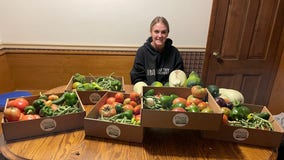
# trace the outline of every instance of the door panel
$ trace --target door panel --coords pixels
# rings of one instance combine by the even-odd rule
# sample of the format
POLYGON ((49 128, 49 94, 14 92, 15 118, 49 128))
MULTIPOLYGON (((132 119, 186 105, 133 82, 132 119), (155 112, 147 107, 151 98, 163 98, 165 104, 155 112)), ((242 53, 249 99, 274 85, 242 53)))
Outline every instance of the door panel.
POLYGON ((265 106, 268 103, 269 97, 281 55, 278 51, 280 45, 283 49, 283 44, 278 44, 283 27, 283 0, 214 0, 213 5, 209 30, 203 74, 202 77, 206 84, 215 84, 221 87, 236 89, 242 92, 245 98, 246 103, 264 104, 265 106))

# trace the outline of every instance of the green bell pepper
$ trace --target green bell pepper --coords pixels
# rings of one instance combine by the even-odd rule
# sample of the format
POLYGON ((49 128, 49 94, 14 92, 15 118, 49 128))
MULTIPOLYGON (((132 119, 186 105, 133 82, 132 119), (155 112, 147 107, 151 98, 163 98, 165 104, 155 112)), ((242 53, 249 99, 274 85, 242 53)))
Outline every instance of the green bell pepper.
POLYGON ((39 115, 42 117, 48 117, 53 116, 53 112, 54 112, 50 106, 45 106, 42 108, 41 109, 39 112, 39 115))
POLYGON ((36 114, 36 108, 34 106, 30 105, 28 107, 27 105, 24 109, 24 113, 27 115, 28 114, 36 114))
POLYGON ((247 106, 243 105, 237 105, 239 106, 234 106, 231 111, 229 115, 229 119, 232 120, 236 120, 247 119, 247 115, 250 114, 250 110, 247 106))
POLYGON ((151 89, 147 91, 142 95, 145 97, 150 96, 154 96, 154 89, 151 89))
POLYGON ((65 104, 71 106, 72 106, 76 104, 78 99, 76 93, 74 92, 66 92, 65 97, 65 104))
POLYGON ((133 111, 131 110, 127 110, 123 112, 122 116, 127 118, 128 119, 132 119, 133 115, 133 111))
POLYGON ((168 108, 172 105, 173 97, 172 96, 164 95, 160 97, 160 103, 164 109, 168 108))
POLYGON ((113 79, 111 82, 110 90, 111 89, 113 91, 120 91, 122 87, 122 85, 120 81, 116 79, 113 79))
POLYGON ((37 99, 33 101, 32 106, 34 106, 36 110, 36 112, 39 112, 41 108, 43 108, 45 105, 45 100, 43 99, 37 99))

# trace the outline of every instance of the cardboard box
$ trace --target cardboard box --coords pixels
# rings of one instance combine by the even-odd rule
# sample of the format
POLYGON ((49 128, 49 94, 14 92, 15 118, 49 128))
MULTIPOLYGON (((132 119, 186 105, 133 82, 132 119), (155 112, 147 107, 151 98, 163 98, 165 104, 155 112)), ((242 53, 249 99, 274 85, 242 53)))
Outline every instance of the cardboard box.
POLYGON ((78 94, 83 105, 95 105, 104 95, 104 93, 105 95, 107 91, 77 91, 78 94))
MULTIPOLYGON (((123 93, 124 91, 124 77, 122 76, 111 76, 114 78, 120 81, 122 85, 121 90, 123 93)), ((86 82, 89 82, 94 81, 94 78, 103 77, 108 77, 106 76, 85 76, 86 78, 86 82)), ((75 76, 72 76, 67 85, 65 89, 66 90, 72 90, 73 88, 72 89, 73 81, 73 77, 75 76)))
MULTIPOLYGON (((72 114, 68 114, 59 116, 51 117, 43 117, 39 119, 22 121, 8 122, 5 121, 4 116, 2 119, 2 128, 5 140, 8 142, 13 141, 15 141, 27 138, 34 138, 40 136, 48 135, 48 134, 79 129, 83 129, 83 120, 86 114, 85 110, 80 99, 81 98, 78 98, 79 102, 79 107, 81 108, 82 112, 72 114)), ((30 104, 40 96, 26 96, 28 97, 23 97, 28 100, 30 104)), ((10 98, 12 99, 7 99, 6 103, 5 108, 7 107, 7 102, 16 98, 10 98)), ((60 96, 64 93, 56 93, 56 95, 60 96)), ((46 94, 47 96, 50 94, 46 94)))
MULTIPOLYGON (((127 124, 119 123, 104 121, 98 119, 99 115, 98 111, 101 106, 106 103, 107 98, 111 96, 114 96, 116 92, 107 92, 101 99, 101 100, 97 102, 95 106, 90 112, 84 119, 84 121, 85 135, 90 136, 100 137, 103 138, 112 139, 131 142, 136 142, 141 143, 143 140, 144 128, 140 125, 141 126, 127 124)), ((125 97, 129 97, 129 94, 125 94, 124 93, 125 97)))
MULTIPOLYGON (((142 104, 142 120, 143 118, 142 125, 144 127, 167 128, 187 129, 200 130, 218 130, 222 120, 222 113, 220 108, 215 101, 211 94, 207 90, 208 94, 208 100, 209 106, 213 111, 215 113, 208 113, 194 112, 196 113, 188 112, 184 112, 164 111, 160 111, 149 109, 144 109, 142 104)), ((154 87, 144 86, 143 89, 143 93, 154 88, 155 94, 159 93, 167 95, 174 94, 178 95, 179 97, 186 98, 191 94, 190 88, 185 88, 163 87, 154 87)))
POLYGON ((201 134, 203 138, 210 139, 226 141, 234 142, 238 143, 254 145, 268 147, 278 147, 283 139, 283 129, 279 124, 273 117, 267 108, 268 107, 257 105, 249 104, 245 104, 246 106, 250 108, 251 112, 266 112, 270 113, 271 117, 270 115, 269 121, 273 123, 272 124, 274 131, 263 130, 259 129, 254 129, 241 127, 229 126, 222 123, 219 130, 217 131, 202 131, 201 134))

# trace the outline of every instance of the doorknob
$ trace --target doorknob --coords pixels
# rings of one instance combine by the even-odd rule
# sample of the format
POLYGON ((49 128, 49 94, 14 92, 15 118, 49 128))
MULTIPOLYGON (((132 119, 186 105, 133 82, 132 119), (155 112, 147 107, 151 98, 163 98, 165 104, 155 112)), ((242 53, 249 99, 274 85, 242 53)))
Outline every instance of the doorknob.
POLYGON ((216 58, 220 58, 220 53, 218 52, 213 52, 213 54, 212 55, 216 58))
POLYGON ((221 58, 221 54, 220 53, 215 51, 215 52, 212 53, 212 54, 216 59, 218 63, 223 63, 223 60, 221 58))

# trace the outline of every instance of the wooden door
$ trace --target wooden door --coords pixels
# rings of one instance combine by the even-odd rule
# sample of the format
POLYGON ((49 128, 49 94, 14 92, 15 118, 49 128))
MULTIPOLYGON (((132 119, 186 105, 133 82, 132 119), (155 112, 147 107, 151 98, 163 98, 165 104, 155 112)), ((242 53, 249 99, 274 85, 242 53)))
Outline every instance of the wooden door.
POLYGON ((284 44, 283 43, 283 36, 284 5, 283 0, 214 0, 213 3, 209 30, 207 42, 206 53, 202 74, 202 78, 205 84, 215 84, 221 87, 236 89, 243 93, 246 103, 260 104, 267 105, 269 100, 271 91, 279 63, 284 44))

